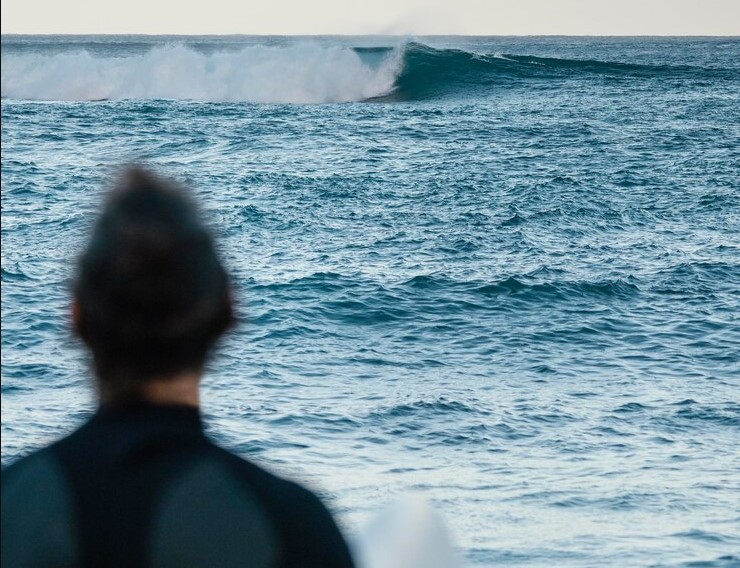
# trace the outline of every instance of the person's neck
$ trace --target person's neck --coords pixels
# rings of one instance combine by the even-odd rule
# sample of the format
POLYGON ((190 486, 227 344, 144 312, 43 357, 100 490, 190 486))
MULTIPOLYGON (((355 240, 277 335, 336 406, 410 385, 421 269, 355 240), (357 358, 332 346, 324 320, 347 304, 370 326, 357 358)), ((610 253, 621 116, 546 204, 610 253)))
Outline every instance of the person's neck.
POLYGON ((182 405, 198 408, 200 404, 199 388, 201 373, 197 372, 186 372, 171 377, 155 378, 144 381, 138 386, 133 397, 130 392, 126 395, 104 388, 99 389, 100 404, 114 404, 123 398, 134 398, 150 404, 173 405, 182 405))

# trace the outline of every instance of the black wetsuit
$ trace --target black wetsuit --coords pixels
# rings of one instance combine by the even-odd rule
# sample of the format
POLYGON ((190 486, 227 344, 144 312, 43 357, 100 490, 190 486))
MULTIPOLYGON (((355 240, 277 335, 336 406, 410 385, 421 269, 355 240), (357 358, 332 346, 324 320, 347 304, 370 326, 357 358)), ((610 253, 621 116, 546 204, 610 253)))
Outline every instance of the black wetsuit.
POLYGON ((77 431, 53 445, 15 463, 2 472, 2 568, 49 567, 215 567, 351 567, 352 563, 346 544, 327 510, 313 494, 293 483, 278 478, 214 445, 204 434, 199 412, 192 407, 136 404, 103 409, 77 431))

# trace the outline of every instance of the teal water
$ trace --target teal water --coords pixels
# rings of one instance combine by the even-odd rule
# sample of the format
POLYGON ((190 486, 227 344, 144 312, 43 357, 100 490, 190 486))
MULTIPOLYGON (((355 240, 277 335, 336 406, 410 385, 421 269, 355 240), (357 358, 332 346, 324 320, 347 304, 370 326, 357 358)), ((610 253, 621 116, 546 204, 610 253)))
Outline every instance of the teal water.
POLYGON ((4 465, 75 428, 93 410, 85 359, 68 328, 69 281, 109 176, 120 163, 138 158, 191 185, 202 201, 235 278, 241 325, 224 343, 205 380, 204 409, 216 437, 227 448, 318 489, 350 537, 393 495, 416 490, 433 499, 470 566, 737 566, 740 562, 740 65, 738 38, 447 38, 59 37, 3 36, 2 43, 2 461, 4 465))

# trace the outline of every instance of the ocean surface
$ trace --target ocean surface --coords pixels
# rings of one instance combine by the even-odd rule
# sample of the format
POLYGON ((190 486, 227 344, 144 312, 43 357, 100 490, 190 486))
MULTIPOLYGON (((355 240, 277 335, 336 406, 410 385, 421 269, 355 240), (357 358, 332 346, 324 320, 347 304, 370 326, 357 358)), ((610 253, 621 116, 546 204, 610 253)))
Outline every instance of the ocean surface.
POLYGON ((2 461, 4 465, 74 429, 93 412, 87 360, 69 330, 69 288, 76 260, 110 179, 120 164, 137 159, 190 185, 201 200, 234 278, 241 324, 224 342, 204 381, 204 410, 211 432, 226 448, 319 490, 350 539, 393 497, 416 490, 433 501, 469 566, 740 566, 740 38, 272 37, 2 36, 2 461))

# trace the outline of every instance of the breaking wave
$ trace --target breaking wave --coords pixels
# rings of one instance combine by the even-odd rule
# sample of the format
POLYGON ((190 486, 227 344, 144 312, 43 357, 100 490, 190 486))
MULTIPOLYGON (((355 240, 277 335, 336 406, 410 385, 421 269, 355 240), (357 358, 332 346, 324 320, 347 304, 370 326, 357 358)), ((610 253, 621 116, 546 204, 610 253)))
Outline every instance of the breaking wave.
POLYGON ((71 101, 83 101, 133 99, 179 99, 201 101, 240 101, 260 103, 324 103, 358 101, 382 95, 391 91, 397 74, 394 57, 388 57, 375 68, 367 65, 355 50, 336 46, 305 45, 283 48, 255 46, 232 52, 201 53, 187 46, 181 44, 153 48, 144 54, 130 57, 98 57, 87 51, 49 55, 36 53, 2 56, 2 97, 13 99, 71 101))
POLYGON ((712 74, 712 78, 736 77, 736 70, 679 66, 649 65, 502 54, 479 54, 456 49, 436 49, 413 41, 398 47, 357 48, 308 43, 285 47, 252 46, 236 51, 223 51, 206 54, 182 44, 155 47, 145 53, 124 57, 100 56, 87 51, 51 54, 25 53, 2 56, 2 98, 30 100, 83 101, 132 99, 178 99, 182 100, 267 103, 331 103, 374 100, 385 101, 420 100, 450 96, 480 96, 499 88, 555 79, 600 75, 613 78, 696 78, 712 74))

